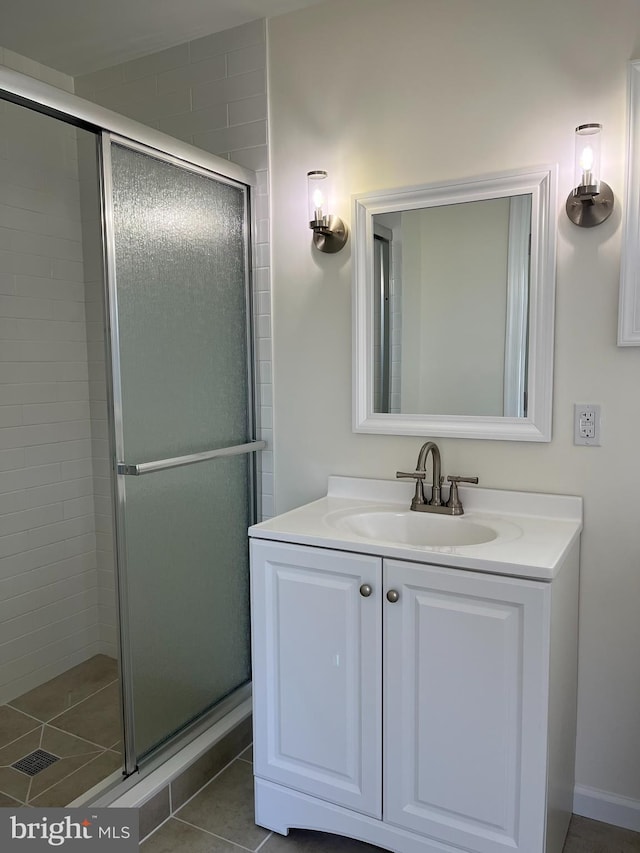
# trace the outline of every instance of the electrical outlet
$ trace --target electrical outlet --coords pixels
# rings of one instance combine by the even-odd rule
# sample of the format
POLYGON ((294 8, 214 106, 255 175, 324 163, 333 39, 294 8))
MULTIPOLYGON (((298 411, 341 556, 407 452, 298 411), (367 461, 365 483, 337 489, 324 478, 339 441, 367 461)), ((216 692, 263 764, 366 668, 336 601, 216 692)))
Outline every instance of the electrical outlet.
POLYGON ((574 404, 574 445, 596 446, 600 446, 601 442, 601 429, 600 408, 600 404, 574 404))

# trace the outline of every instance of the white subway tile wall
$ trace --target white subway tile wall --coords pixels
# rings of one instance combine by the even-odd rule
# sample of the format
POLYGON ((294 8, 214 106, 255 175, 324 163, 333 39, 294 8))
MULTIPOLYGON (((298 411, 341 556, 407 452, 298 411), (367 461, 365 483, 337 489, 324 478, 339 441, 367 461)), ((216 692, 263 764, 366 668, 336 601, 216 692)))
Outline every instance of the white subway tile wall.
MULTIPOLYGON (((0 100, 0 385, 0 704, 7 701, 107 648, 101 639, 97 539, 95 507, 91 418, 94 407, 88 357, 91 346, 91 317, 85 317, 85 293, 76 129, 0 100)), ((73 92, 73 79, 0 47, 0 64, 73 92)))
POLYGON ((115 579, 116 573, 112 502, 112 476, 108 435, 107 393, 104 337, 105 332, 104 279, 102 252, 102 229, 95 139, 83 133, 78 139, 78 154, 81 191, 80 200, 83 232, 84 292, 91 433, 91 456, 93 468, 93 511, 95 520, 98 600, 98 627, 101 653, 117 658, 117 624, 115 579))
POLYGON ((75 79, 75 92, 85 98, 257 172, 258 186, 254 200, 257 228, 254 250, 254 301, 258 379, 260 436, 269 443, 268 451, 262 454, 261 516, 267 518, 273 516, 272 451, 271 359, 268 140, 266 76, 266 22, 261 19, 75 79))

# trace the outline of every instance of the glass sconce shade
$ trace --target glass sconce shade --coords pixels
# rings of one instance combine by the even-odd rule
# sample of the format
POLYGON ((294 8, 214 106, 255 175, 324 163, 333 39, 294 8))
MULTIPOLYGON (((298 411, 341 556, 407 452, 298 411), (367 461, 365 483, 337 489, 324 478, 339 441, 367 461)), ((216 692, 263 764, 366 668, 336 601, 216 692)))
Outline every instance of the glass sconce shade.
POLYGON ((575 131, 575 172, 574 187, 569 194, 565 207, 568 216, 572 222, 580 227, 592 227, 600 224, 608 219, 614 207, 614 198, 613 191, 601 178, 600 172, 601 158, 601 137, 602 125, 597 123, 579 125, 575 131))
POLYGON ((321 224, 329 212, 328 201, 329 203, 329 185, 328 172, 321 170, 315 170, 307 173, 308 191, 308 203, 309 219, 310 223, 321 224))
POLYGON ((309 227, 314 231, 313 242, 315 247, 319 250, 326 253, 334 253, 340 251, 345 245, 348 235, 348 228, 339 217, 331 213, 331 198, 328 174, 325 170, 314 170, 307 173, 309 227))
POLYGON ((591 194, 599 192, 600 172, 600 153, 602 124, 591 123, 578 126, 575 133, 575 191, 577 195, 591 194))

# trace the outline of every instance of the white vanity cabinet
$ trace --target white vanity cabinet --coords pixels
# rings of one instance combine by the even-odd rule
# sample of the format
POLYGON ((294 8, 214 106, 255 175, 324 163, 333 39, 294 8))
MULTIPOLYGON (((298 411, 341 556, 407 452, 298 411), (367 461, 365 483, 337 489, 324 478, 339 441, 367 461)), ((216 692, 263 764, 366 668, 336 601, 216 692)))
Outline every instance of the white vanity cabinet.
POLYGON ((387 822, 457 847, 488 853, 499 850, 543 850, 546 785, 548 642, 550 584, 385 559, 382 603, 384 707, 383 765, 385 769, 383 786, 384 818, 387 822))
POLYGON ((258 776, 380 819, 381 815, 381 631, 379 601, 382 560, 375 557, 255 540, 251 541, 254 728, 254 768, 258 776))
POLYGON ((251 542, 254 723, 254 763, 257 823, 284 834, 292 827, 319 829, 358 838, 400 853, 443 853, 447 851, 560 853, 571 809, 575 731, 575 674, 578 553, 574 547, 566 570, 553 583, 326 548, 253 538, 251 542))

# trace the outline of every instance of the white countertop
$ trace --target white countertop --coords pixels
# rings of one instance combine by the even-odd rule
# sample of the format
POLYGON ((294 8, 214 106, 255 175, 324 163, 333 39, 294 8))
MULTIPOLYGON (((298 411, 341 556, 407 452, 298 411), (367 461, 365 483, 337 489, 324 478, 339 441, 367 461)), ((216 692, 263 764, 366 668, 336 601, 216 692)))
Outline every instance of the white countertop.
MULTIPOLYGON (((378 540, 358 535, 337 525, 335 520, 351 513, 383 509, 397 512, 408 510, 415 486, 407 482, 333 476, 329 478, 328 496, 248 528, 251 537, 334 549, 540 580, 550 581, 557 575, 569 550, 582 530, 582 497, 488 489, 476 487, 460 487, 460 497, 464 507, 463 520, 492 527, 497 533, 496 539, 476 545, 443 546, 409 545, 378 540)), ((458 519, 447 517, 449 524, 455 525, 458 519)))

